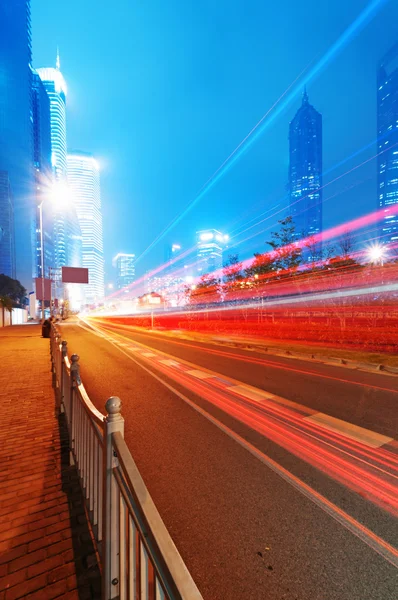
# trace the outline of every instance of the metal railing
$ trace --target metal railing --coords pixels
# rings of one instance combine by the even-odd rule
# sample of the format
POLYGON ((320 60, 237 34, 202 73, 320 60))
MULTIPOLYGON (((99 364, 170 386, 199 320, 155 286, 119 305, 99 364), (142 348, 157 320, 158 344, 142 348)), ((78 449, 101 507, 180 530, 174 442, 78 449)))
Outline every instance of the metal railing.
POLYGON ((103 415, 90 400, 80 378, 79 357, 75 354, 68 358, 67 341, 62 341, 57 327, 52 324, 50 339, 51 356, 55 383, 60 399, 61 411, 64 412, 69 433, 71 456, 77 468, 86 505, 101 564, 102 576, 102 600, 203 600, 199 591, 172 540, 152 500, 136 465, 124 440, 124 419, 121 414, 122 401, 116 397, 109 398, 105 405, 107 414, 103 415))

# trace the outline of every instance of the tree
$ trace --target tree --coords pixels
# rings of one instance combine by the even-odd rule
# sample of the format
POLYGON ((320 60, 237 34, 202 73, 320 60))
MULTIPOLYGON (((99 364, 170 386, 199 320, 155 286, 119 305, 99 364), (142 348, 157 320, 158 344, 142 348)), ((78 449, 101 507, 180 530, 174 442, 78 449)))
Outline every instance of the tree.
POLYGON ((12 317, 13 303, 12 299, 7 296, 0 296, 0 305, 2 308, 2 322, 4 327, 5 321, 5 311, 7 310, 10 314, 10 321, 12 324, 12 317))
POLYGON ((223 292, 224 296, 227 297, 241 289, 244 277, 242 269, 242 264, 239 260, 238 254, 234 254, 229 256, 227 261, 224 266, 223 271, 223 281, 224 279, 223 292))
POLYGON ((322 251, 322 247, 320 243, 313 234, 305 240, 304 246, 308 252, 308 257, 312 270, 316 270, 317 264, 323 259, 322 251))
POLYGON ((338 242, 338 246, 340 250, 341 254, 341 256, 345 259, 349 259, 352 252, 354 244, 353 242, 353 238, 351 233, 349 230, 345 230, 345 231, 340 238, 338 242))
POLYGON ((221 299, 220 291, 221 283, 220 279, 216 278, 211 274, 204 274, 200 279, 198 284, 193 288, 192 288, 190 293, 189 300, 190 304, 208 304, 212 303, 217 302, 221 299))
POLYGON ((0 296, 6 296, 15 302, 22 304, 26 297, 26 290, 21 284, 18 280, 13 279, 3 274, 0 274, 0 296))
POLYGON ((289 216, 284 219, 279 221, 280 227, 279 231, 271 233, 271 240, 266 243, 270 245, 274 252, 275 268, 282 271, 295 271, 300 264, 302 259, 302 249, 294 242, 295 234, 295 226, 292 217, 289 216))

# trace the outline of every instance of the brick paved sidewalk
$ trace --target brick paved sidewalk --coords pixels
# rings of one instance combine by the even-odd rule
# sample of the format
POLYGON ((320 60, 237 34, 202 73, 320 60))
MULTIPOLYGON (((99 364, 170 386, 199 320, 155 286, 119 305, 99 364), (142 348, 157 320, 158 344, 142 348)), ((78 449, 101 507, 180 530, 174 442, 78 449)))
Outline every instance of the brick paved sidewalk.
POLYGON ((63 415, 59 415, 52 386, 49 340, 41 338, 39 324, 0 328, 0 583, 0 600, 13 600, 24 598, 29 600, 72 599, 100 599, 100 576, 95 553, 85 516, 83 501, 75 468, 69 465, 68 437, 63 415))

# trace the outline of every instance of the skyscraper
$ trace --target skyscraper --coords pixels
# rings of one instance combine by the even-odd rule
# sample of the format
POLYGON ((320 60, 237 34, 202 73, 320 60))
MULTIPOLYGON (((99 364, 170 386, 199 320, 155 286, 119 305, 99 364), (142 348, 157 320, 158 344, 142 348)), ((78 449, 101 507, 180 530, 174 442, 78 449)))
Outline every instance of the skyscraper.
POLYGON ((214 229, 198 231, 196 235, 197 239, 197 270, 200 275, 208 274, 215 271, 222 269, 223 265, 223 251, 228 240, 228 236, 221 233, 214 229))
MULTIPOLYGON (((289 154, 290 158, 289 175, 290 210, 295 226, 295 236, 296 240, 322 233, 322 117, 309 102, 307 94, 305 90, 302 100, 302 104, 290 124, 289 129, 289 154)), ((318 247, 320 253, 321 247, 320 241, 318 247)))
POLYGON ((14 210, 11 189, 7 171, 0 171, 0 273, 12 278, 16 278, 14 224, 14 210))
MULTIPOLYGON (((51 136, 50 101, 45 88, 38 74, 33 70, 32 77, 33 149, 34 172, 36 205, 46 202, 43 208, 43 236, 44 258, 44 269, 45 277, 49 277, 49 268, 54 266, 53 227, 52 208, 47 202, 51 193, 53 181, 51 163, 51 136)), ((39 210, 37 207, 33 226, 33 248, 34 258, 33 273, 34 277, 41 277, 41 239, 39 210)))
POLYGON ((43 83, 50 100, 51 142, 51 160, 54 177, 53 205, 54 217, 54 267, 59 269, 64 265, 77 267, 81 266, 81 250, 82 246, 81 233, 75 208, 69 196, 67 185, 67 148, 66 125, 66 101, 67 87, 63 76, 60 70, 59 54, 57 53, 56 68, 41 68, 36 70, 43 83))
POLYGON ((121 289, 125 287, 134 282, 135 278, 135 255, 133 254, 118 253, 114 258, 112 262, 114 267, 116 268, 117 282, 117 289, 121 289))
POLYGON ((32 289, 32 257, 31 228, 34 215, 33 171, 32 162, 32 136, 31 119, 32 115, 31 92, 31 41, 30 18, 30 0, 16 0, 10 1, 0 0, 0 171, 7 172, 14 202, 15 224, 15 241, 17 270, 16 276, 28 290, 32 289))
POLYGON ((98 164, 91 154, 83 152, 70 152, 67 157, 69 187, 72 199, 76 209, 82 237, 82 266, 89 269, 89 284, 84 288, 86 304, 94 304, 104 297, 104 273, 103 240, 100 188, 100 178, 98 164))
POLYGON ((378 176, 377 180, 378 196, 378 207, 387 209, 396 206, 397 210, 392 214, 386 214, 381 224, 380 231, 380 241, 387 244, 398 243, 398 237, 398 42, 383 58, 379 65, 377 73, 377 116, 378 150, 378 176))

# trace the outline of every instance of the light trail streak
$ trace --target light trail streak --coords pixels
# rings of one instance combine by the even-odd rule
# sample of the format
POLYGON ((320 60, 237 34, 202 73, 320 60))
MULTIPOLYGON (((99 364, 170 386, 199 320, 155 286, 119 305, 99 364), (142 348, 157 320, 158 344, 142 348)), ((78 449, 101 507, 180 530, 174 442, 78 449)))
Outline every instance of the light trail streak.
POLYGON ((334 43, 318 62, 311 68, 298 84, 293 83, 276 102, 240 143, 237 147, 208 180, 190 203, 155 239, 138 257, 136 262, 142 259, 150 250, 156 244, 178 223, 179 223, 205 195, 228 171, 243 155, 296 97, 307 84, 321 73, 324 68, 347 46, 351 39, 367 25, 387 0, 371 0, 365 8, 334 43), (287 93, 292 86, 293 90, 287 93))
MULTIPOLYGON (((302 375, 308 375, 319 378, 357 386, 369 389, 374 389, 382 392, 397 393, 397 389, 375 385, 335 376, 327 375, 323 373, 309 369, 304 369, 290 366, 265 359, 252 357, 223 350, 200 347, 202 351, 208 354, 215 355, 234 360, 269 367, 302 375)), ((107 323, 106 320, 95 318, 95 323, 100 322, 107 331, 112 331, 112 329, 123 329, 132 332, 129 326, 116 323, 107 323)), ((193 343, 177 341, 173 339, 168 339, 169 344, 185 347, 199 349, 193 343)), ((90 317, 89 321, 91 326, 93 320, 90 317)), ((182 360, 173 356, 174 360, 182 360)), ((134 343, 137 343, 134 339, 134 343)))
MULTIPOLYGON (((154 360, 142 359, 148 365, 221 410, 277 444, 345 486, 365 497, 381 508, 388 511, 393 515, 398 516, 398 487, 388 479, 396 479, 397 470, 394 465, 392 473, 386 472, 383 466, 383 458, 389 460, 394 457, 383 449, 375 451, 334 432, 320 429, 317 425, 304 420, 298 413, 281 405, 273 406, 271 400, 260 405, 253 401, 232 396, 227 386, 225 390, 216 389, 211 383, 211 379, 197 380, 189 376, 189 372, 179 371, 154 360), (372 464, 379 456, 382 460, 381 466, 372 464), (360 457, 356 453, 356 448, 360 448, 360 457), (368 459, 363 461, 362 455, 368 459)), ((122 352, 142 367, 142 362, 129 354, 125 348, 122 352)), ((168 353, 155 350, 157 356, 170 357, 168 353)), ((146 350, 151 347, 134 342, 139 347, 146 350)), ((191 368, 196 365, 182 361, 191 368)))

